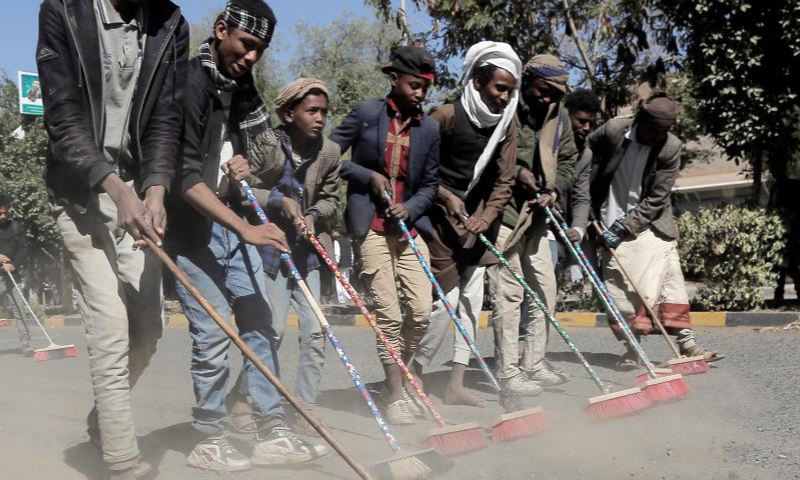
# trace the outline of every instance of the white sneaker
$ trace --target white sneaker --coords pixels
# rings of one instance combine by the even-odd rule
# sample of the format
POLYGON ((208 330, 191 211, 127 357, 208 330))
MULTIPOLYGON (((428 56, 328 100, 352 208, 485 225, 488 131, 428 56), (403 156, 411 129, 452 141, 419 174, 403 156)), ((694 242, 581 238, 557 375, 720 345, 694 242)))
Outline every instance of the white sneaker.
POLYGON ((279 426, 263 434, 259 432, 256 437, 256 441, 251 459, 252 464, 260 466, 303 463, 326 455, 329 451, 325 445, 314 445, 302 439, 285 426, 279 426))
POLYGON ((250 460, 238 451, 227 439, 225 433, 209 437, 197 444, 190 454, 187 458, 187 463, 194 467, 209 470, 230 472, 247 470, 252 468, 250 460))
POLYGON ((389 404, 386 409, 386 421, 392 425, 411 425, 415 423, 415 419, 408 409, 408 404, 405 399, 401 399, 389 404))
POLYGON ((569 380, 565 374, 555 372, 546 368, 542 368, 536 371, 528 373, 528 378, 532 381, 543 387, 549 387, 559 385, 565 383, 569 380))
POLYGON ((416 417, 420 417, 424 416, 424 405, 420 399, 414 395, 410 394, 406 388, 403 388, 403 398, 406 403, 406 407, 408 411, 411 415, 416 417))

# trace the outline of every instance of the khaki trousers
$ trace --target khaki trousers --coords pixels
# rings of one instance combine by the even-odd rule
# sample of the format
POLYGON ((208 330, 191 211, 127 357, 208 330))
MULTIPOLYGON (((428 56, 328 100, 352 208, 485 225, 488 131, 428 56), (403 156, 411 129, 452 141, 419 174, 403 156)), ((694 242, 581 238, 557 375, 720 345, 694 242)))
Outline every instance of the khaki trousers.
POLYGON ((161 265, 157 257, 149 250, 132 250, 133 238, 118 226, 116 205, 105 192, 94 196, 86 212, 81 213, 74 206, 55 207, 54 212, 77 283, 79 305, 84 321, 91 375, 105 461, 114 469, 128 468, 138 460, 139 453, 131 405, 131 391, 156 350, 156 342, 161 337, 163 323, 162 312, 161 265))
MULTIPOLYGON (((524 339, 525 347, 520 359, 518 343, 522 304, 525 298, 524 289, 504 266, 498 264, 489 268, 489 284, 493 302, 492 318, 495 337, 497 360, 497 374, 500 379, 505 379, 513 377, 524 371, 532 372, 543 368, 549 333, 549 324, 543 312, 529 299, 528 324, 524 339)), ((536 215, 531 226, 524 236, 503 254, 514 269, 522 276, 552 313, 556 303, 557 287, 544 215, 536 215)), ((503 251, 512 230, 505 226, 501 226, 497 242, 498 248, 503 251)))
MULTIPOLYGON (((365 284, 371 289, 371 293, 376 303, 375 313, 376 321, 390 344, 401 356, 408 357, 416 351, 420 340, 428 326, 431 309, 431 285, 409 244, 403 240, 402 234, 390 232, 380 233, 370 229, 363 241, 361 247, 363 269, 361 274, 365 284), (398 283, 404 300, 404 309, 400 305, 400 296, 398 292, 398 283)), ((377 340, 378 355, 384 365, 395 364, 382 342, 377 340)), ((428 247, 419 235, 415 240, 422 254, 428 257, 428 247)))

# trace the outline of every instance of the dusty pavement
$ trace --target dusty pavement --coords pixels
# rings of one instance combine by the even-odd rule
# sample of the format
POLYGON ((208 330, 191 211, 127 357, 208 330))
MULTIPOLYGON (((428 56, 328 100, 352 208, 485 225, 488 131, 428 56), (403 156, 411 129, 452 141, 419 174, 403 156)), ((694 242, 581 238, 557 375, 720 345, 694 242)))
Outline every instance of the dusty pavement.
MULTIPOLYGON (((538 437, 509 444, 491 444, 487 449, 455 459, 455 467, 441 479, 592 480, 613 479, 784 480, 800 478, 800 401, 796 382, 800 365, 800 332, 757 334, 750 327, 699 330, 699 339, 729 355, 707 374, 687 378, 693 392, 686 398, 627 419, 591 424, 580 413, 586 398, 598 392, 557 335, 550 335, 553 364, 573 374, 572 382, 538 397, 532 404, 544 406, 552 428, 538 437)), ((51 330, 59 343, 74 343, 80 348, 81 358, 35 363, 18 355, 14 327, 0 328, 0 480, 104 479, 99 454, 86 440, 84 418, 92 402, 83 333, 77 326, 51 330)), ((135 391, 135 416, 145 459, 159 467, 158 480, 207 478, 256 479, 334 479, 355 478, 340 458, 334 456, 293 469, 261 469, 235 474, 221 475, 190 469, 183 461, 191 446, 189 420, 193 396, 188 371, 190 344, 184 328, 167 329, 155 359, 135 391)), ((389 456, 389 450, 330 348, 317 412, 363 462, 369 464, 389 456)), ((619 386, 631 385, 634 376, 609 369, 619 348, 605 328, 571 329, 577 344, 597 366, 601 376, 619 386)), ((339 326, 337 332, 363 377, 377 391, 380 371, 370 329, 339 326)), ((475 421, 487 426, 502 411, 478 369, 469 372, 471 382, 490 403, 485 409, 441 406, 441 413, 451 422, 475 421)), ((281 354, 284 376, 291 386, 296 363, 296 330, 290 329, 281 354)), ((429 419, 410 427, 394 428, 404 448, 411 450, 425 431, 435 426, 429 419)), ((443 364, 426 378, 438 406, 442 388, 435 383, 446 378, 448 350, 439 354, 443 364)), ((644 344, 657 360, 668 358, 664 342, 654 337, 644 344)), ((479 330, 479 346, 486 356, 492 356, 491 330, 479 330)), ((240 445, 247 449, 245 437, 240 445)))

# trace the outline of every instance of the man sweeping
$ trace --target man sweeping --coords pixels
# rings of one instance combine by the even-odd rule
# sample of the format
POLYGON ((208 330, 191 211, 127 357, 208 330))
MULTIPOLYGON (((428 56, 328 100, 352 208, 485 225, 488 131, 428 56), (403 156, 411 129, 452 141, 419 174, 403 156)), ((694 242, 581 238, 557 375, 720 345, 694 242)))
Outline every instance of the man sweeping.
MULTIPOLYGON (((497 263, 497 259, 477 238, 477 234, 485 234, 491 242, 496 240, 504 207, 510 198, 516 173, 517 129, 514 117, 517 106, 522 67, 520 59, 508 44, 486 41, 473 45, 467 52, 464 63, 464 93, 454 103, 441 106, 431 115, 439 124, 442 137, 439 174, 441 182, 437 194, 437 203, 429 210, 433 231, 421 233, 430 237, 431 264, 450 302, 454 306, 469 336, 474 339, 484 297, 484 276, 487 266, 497 263)), ((471 354, 467 344, 461 335, 455 334, 453 367, 444 398, 444 403, 482 406, 486 403, 464 388, 464 376, 471 354)), ((414 360, 423 367, 429 366, 448 333, 451 319, 446 309, 437 301, 433 308, 430 325, 421 342, 414 360)))
POLYGON ((78 302, 84 319, 95 405, 87 420, 90 440, 101 449, 112 479, 131 480, 146 473, 151 467, 140 459, 131 405, 131 390, 148 364, 162 332, 161 264, 153 253, 141 250, 144 236, 160 246, 166 227, 164 197, 174 175, 174 162, 181 132, 183 87, 185 82, 189 29, 177 6, 167 0, 44 0, 40 7, 37 61, 43 95, 44 121, 50 141, 45 176, 58 227, 78 286, 78 302))
MULTIPOLYGON (((678 104, 663 92, 655 91, 640 103, 634 118, 617 118, 606 123, 588 137, 586 148, 592 164, 591 198, 593 214, 607 227, 598 240, 607 250, 602 253, 603 273, 607 288, 637 337, 656 332, 644 306, 621 270, 620 265, 608 250, 614 250, 618 259, 671 335, 675 336, 681 354, 687 356, 703 356, 708 363, 724 358, 721 353, 706 349, 697 344, 690 320, 688 298, 677 249, 678 230, 674 221, 670 195, 678 174, 682 141, 669 131, 678 117, 678 104)), ((616 364, 620 369, 634 369, 638 367, 636 352, 626 343, 626 352, 616 364)), ((624 338, 618 325, 609 323, 618 340, 624 338)), ((585 218, 575 218, 577 225, 586 224, 585 218)))
MULTIPOLYGON (((555 308, 557 288, 545 213, 537 207, 553 207, 558 199, 567 195, 572 186, 577 153, 568 113, 561 103, 569 75, 565 64, 553 55, 541 54, 533 57, 524 67, 520 102, 516 112, 519 125, 515 186, 513 199, 505 208, 496 244, 515 269, 521 273, 551 311, 555 308)), ((545 361, 549 324, 542 311, 531 306, 527 308, 528 322, 524 338, 525 347, 521 356, 518 347, 521 308, 525 299, 524 290, 505 266, 497 265, 490 268, 490 287, 493 291, 493 321, 498 358, 497 365, 498 376, 503 384, 503 394, 511 397, 536 395, 544 388, 565 383, 566 377, 552 370, 545 361)))
POLYGON ((0 296, 5 298, 15 320, 19 336, 23 357, 33 357, 34 351, 30 345, 29 314, 24 306, 23 300, 8 275, 14 275, 19 284, 19 270, 24 264, 27 257, 27 243, 25 230, 20 222, 12 218, 9 211, 12 203, 11 197, 0 194, 0 266, 3 270, 0 286, 0 296))

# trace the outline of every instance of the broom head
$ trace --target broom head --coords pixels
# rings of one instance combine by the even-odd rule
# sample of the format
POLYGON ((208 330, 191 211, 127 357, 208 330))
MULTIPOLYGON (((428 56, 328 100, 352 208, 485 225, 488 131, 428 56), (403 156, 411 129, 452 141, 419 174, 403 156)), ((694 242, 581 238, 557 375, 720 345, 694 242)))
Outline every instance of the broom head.
POLYGON ((492 436, 495 441, 502 442, 514 441, 519 439, 533 436, 547 429, 549 425, 544 415, 542 407, 536 407, 502 415, 492 426, 492 436))
POLYGON ((450 456, 463 454, 484 448, 489 445, 480 426, 473 423, 466 424, 454 425, 438 428, 430 431, 423 444, 425 448, 434 450, 441 455, 450 456))
POLYGON ((585 409, 586 414, 593 420, 601 420, 608 419, 635 414, 651 406, 651 402, 639 387, 633 388, 589 398, 589 404, 585 409))
MULTIPOLYGON (((671 369, 667 368, 654 368, 657 378, 660 378, 676 374, 671 369)), ((649 372, 646 370, 637 375, 636 380, 637 385, 641 384, 651 379, 649 372)))
POLYGON ((74 345, 64 345, 50 344, 49 346, 34 350, 33 361, 43 361, 73 357, 78 357, 78 352, 74 345))
POLYGON ((6 319, 0 319, 0 327, 4 327, 9 325, 9 321, 6 319))
POLYGON ((686 395, 689 391, 688 385, 680 374, 677 374, 649 380, 643 383, 642 390, 649 400, 654 404, 660 403, 676 399, 686 395))
POLYGON ((371 468, 371 472, 380 480, 414 480, 427 479, 444 473, 453 467, 453 462, 442 456, 432 449, 429 449, 418 452, 396 456, 378 463, 371 468))
POLYGON ((683 357, 672 359, 667 362, 667 366, 674 374, 689 375, 698 374, 707 372, 709 370, 709 366, 703 355, 697 355, 699 356, 683 357))

